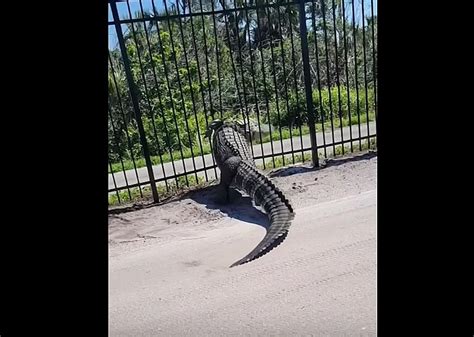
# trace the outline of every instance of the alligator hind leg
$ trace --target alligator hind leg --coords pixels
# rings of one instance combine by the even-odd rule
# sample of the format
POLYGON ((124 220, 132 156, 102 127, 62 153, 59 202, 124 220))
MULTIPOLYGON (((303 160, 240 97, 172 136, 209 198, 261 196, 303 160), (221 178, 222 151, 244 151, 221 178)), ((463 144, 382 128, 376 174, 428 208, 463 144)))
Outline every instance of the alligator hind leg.
POLYGON ((230 186, 236 174, 239 165, 241 161, 241 158, 235 156, 227 159, 223 164, 221 168, 221 174, 220 183, 218 187, 218 193, 215 202, 223 204, 230 202, 230 196, 229 192, 230 186))

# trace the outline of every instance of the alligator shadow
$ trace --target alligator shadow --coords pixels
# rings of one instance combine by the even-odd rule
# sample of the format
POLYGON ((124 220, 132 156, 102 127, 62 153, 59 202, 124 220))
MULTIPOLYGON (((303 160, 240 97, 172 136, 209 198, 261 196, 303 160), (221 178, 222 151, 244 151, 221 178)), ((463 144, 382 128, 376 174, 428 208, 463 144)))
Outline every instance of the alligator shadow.
POLYGON ((244 196, 238 191, 231 188, 230 193, 230 203, 226 204, 221 204, 216 202, 215 199, 217 195, 217 186, 209 186, 189 193, 187 197, 200 204, 205 205, 206 208, 212 210, 218 210, 230 217, 236 219, 253 224, 259 225, 267 230, 270 224, 267 215, 253 206, 252 199, 248 196, 244 196))

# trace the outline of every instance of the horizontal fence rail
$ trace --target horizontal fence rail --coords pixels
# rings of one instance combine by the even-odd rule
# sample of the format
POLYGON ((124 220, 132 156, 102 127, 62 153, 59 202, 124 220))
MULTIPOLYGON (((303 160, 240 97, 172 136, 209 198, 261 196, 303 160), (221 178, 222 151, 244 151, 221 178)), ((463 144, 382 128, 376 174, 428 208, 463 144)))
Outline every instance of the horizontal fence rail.
POLYGON ((215 179, 219 173, 212 155, 212 144, 203 136, 212 119, 236 120, 244 124, 257 165, 265 169, 308 161, 317 167, 320 157, 336 156, 376 147, 377 103, 377 3, 373 0, 304 0, 300 1, 238 0, 159 0, 109 1, 108 110, 109 182, 109 205, 118 204, 141 198, 152 197, 155 202, 182 189, 215 179))

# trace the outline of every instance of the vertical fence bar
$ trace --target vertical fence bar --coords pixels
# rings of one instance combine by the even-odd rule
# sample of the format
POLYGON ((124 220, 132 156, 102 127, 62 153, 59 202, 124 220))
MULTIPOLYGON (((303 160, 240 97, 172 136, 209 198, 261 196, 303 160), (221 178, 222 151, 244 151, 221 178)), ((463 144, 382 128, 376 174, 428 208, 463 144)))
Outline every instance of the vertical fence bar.
MULTIPOLYGON (((285 62, 285 58, 282 27, 281 19, 280 6, 277 7, 278 19, 278 24, 280 36, 280 51, 282 62, 283 75, 284 81, 284 91, 285 95, 286 107, 287 116, 291 115, 290 114, 289 100, 288 89, 286 67, 285 62)), ((291 123, 289 126, 290 143, 292 159, 292 164, 295 164, 295 160, 292 129, 291 123)))
MULTIPOLYGON (((255 105, 256 111, 257 123, 259 134, 260 147, 262 156, 264 155, 264 150, 263 145, 261 128, 260 119, 260 113, 258 103, 258 96, 256 86, 253 53, 251 41, 250 24, 247 24, 248 39, 249 43, 250 70, 252 81, 252 87, 254 95, 255 105)), ((247 9, 245 12, 247 22, 251 22, 247 9)), ((265 158, 262 158, 263 165, 263 169, 267 168, 266 167, 265 162, 265 158)), ((244 2, 244 7, 247 7, 247 0, 243 0, 244 2)), ((250 130, 250 124, 249 127, 250 130)))
MULTIPOLYGON (((215 45, 216 61, 217 71, 218 85, 218 89, 219 105, 220 109, 219 113, 221 120, 223 117, 223 109, 222 94, 221 73, 219 59, 219 48, 217 34, 217 27, 215 11, 214 1, 210 1, 211 5, 212 16, 213 24, 214 37, 216 46, 215 45)), ((214 112, 212 110, 212 116, 214 120, 214 112)))
POLYGON ((116 4, 116 1, 110 1, 110 5, 116 30, 119 44, 122 54, 127 80, 129 85, 132 102, 134 109, 141 143, 143 150, 151 188, 154 202, 159 202, 159 198, 155 182, 151 159, 143 125, 141 117, 141 113, 137 95, 137 91, 131 70, 126 48, 123 36, 123 32, 120 24, 120 20, 116 4))
MULTIPOLYGON (((148 106, 149 116, 151 122, 160 160, 162 168, 163 175, 166 183, 166 175, 162 158, 161 153, 161 149, 157 133, 155 120, 154 115, 154 109, 152 106, 150 95, 150 91, 147 85, 146 75, 143 62, 137 37, 138 36, 138 32, 135 28, 133 23, 130 25, 134 43, 137 49, 137 55, 140 72, 143 83, 143 85, 146 101, 148 106)), ((150 48, 147 30, 145 21, 143 21, 143 25, 147 44, 149 49, 150 48)), ((128 12, 131 19, 132 15, 130 7, 129 2, 127 2, 128 12)), ((145 51, 143 51, 143 61, 145 58, 145 51)), ((143 15, 143 9, 142 12, 143 15)))
MULTIPOLYGON (((229 55, 236 88, 237 95, 238 101, 242 115, 244 125, 246 122, 246 112, 243 111, 248 108, 242 104, 242 100, 239 87, 239 83, 237 73, 237 69, 235 65, 232 49, 232 40, 230 34, 227 14, 223 14, 225 30, 226 34, 228 43, 229 55)), ((226 10, 225 6, 225 2, 221 3, 224 11, 226 10)), ((238 38, 239 49, 240 54, 240 41, 238 38)), ((238 37, 238 31, 236 36, 238 37)))
POLYGON ((321 6, 323 21, 324 40, 326 61, 327 84, 329 103, 330 118, 331 124, 331 129, 333 148, 333 155, 337 154, 336 153, 335 136, 334 129, 334 119, 333 106, 331 86, 332 81, 331 80, 331 75, 329 57, 328 36, 327 31, 328 29, 326 19, 326 7, 325 0, 321 0, 321 6))
POLYGON ((319 99, 319 103, 321 119, 321 124, 323 144, 324 157, 327 158, 327 153, 325 125, 325 114, 323 106, 323 102, 321 88, 321 75, 319 57, 319 51, 317 39, 318 39, 317 34, 316 20, 315 13, 315 2, 316 1, 312 0, 311 4, 312 10, 311 14, 312 18, 312 24, 314 37, 315 53, 316 68, 317 82, 318 93, 319 99))
MULTIPOLYGON (((195 117, 197 130, 201 152, 202 152, 202 147, 200 134, 199 127, 197 119, 197 112, 191 77, 185 42, 183 31, 182 22, 182 17, 177 18, 181 38, 183 51, 184 55, 185 65, 187 71, 189 87, 189 91, 190 91, 193 110, 195 117)), ((190 136, 191 132, 189 125, 188 118, 184 102, 184 96, 181 90, 181 95, 183 102, 183 109, 185 120, 185 125, 188 132, 188 138, 189 146, 191 153, 192 161, 196 182, 197 184, 199 181, 198 176, 196 170, 196 166, 194 153, 193 148, 193 143, 190 136)), ((176 6, 178 16, 180 16, 179 7, 180 6, 176 6)), ((204 155, 203 155, 203 166, 205 166, 204 155)), ((192 20, 191 23, 192 26, 192 20)))
MULTIPOLYGON (((270 141, 270 145, 272 156, 271 155, 273 167, 274 169, 275 167, 274 146, 273 145, 272 128, 270 120, 270 112, 268 95, 267 84, 265 69, 265 61, 263 50, 262 31, 262 26, 259 13, 259 9, 257 7, 256 13, 258 40, 258 45, 255 47, 260 50, 262 76, 264 96, 268 122, 270 141)), ((264 163, 266 158, 263 158, 264 163)))
POLYGON ((354 53, 354 69, 355 77, 354 75, 356 94, 356 105, 358 125, 359 152, 362 150, 361 128, 360 111, 360 106, 359 85, 358 81, 357 54, 356 24, 355 5, 355 0, 351 1, 352 15, 352 33, 354 53))
MULTIPOLYGON (((342 155, 344 155, 344 147, 345 149, 344 143, 343 128, 342 109, 341 96, 340 83, 339 68, 339 64, 338 57, 339 59, 338 50, 338 46, 337 42, 338 38, 337 30, 336 13, 336 5, 334 0, 332 0, 332 8, 333 24, 334 42, 335 60, 336 82, 337 89, 338 105, 338 115, 340 124, 341 140, 341 145, 342 155)), ((333 155, 336 156, 335 152, 333 155)))
MULTIPOLYGON (((212 98, 212 92, 210 76, 210 72, 209 61, 210 55, 208 55, 208 51, 206 32, 205 22, 204 18, 202 0, 199 0, 199 4, 201 13, 200 17, 201 17, 202 28, 203 32, 203 39, 205 54, 206 73, 207 77, 207 83, 209 96, 210 116, 214 120, 214 108, 212 98)), ((212 141, 209 140, 209 144, 211 151, 211 156, 214 168, 215 177, 218 177, 216 168, 215 159, 213 155, 212 156, 213 151, 212 146, 212 141)), ((206 131, 209 127, 208 116, 205 106, 204 108, 205 112, 206 131)), ((196 49, 196 56, 197 54, 197 47, 196 49)))
MULTIPOLYGON (((246 89, 245 81, 244 74, 245 76, 242 57, 242 45, 240 37, 239 26, 239 22, 236 18, 234 21, 237 35, 238 53, 238 57, 240 68, 243 94, 245 111, 244 121, 243 122, 247 124, 246 133, 248 130, 248 134, 252 156, 255 157, 254 153, 253 144, 252 130, 250 128, 250 118, 248 108, 248 103, 246 89)), ((235 9, 239 8, 238 7, 236 1, 234 0, 233 4, 235 9)), ((236 17, 238 12, 234 12, 236 17)))
POLYGON ((351 111, 350 88, 349 76, 348 59, 348 47, 347 42, 346 23, 345 0, 341 1, 342 5, 343 28, 344 57, 345 68, 346 82, 347 100, 348 114, 349 124, 350 140, 351 140, 350 144, 351 152, 354 152, 353 145, 352 124, 351 115, 351 111))
POLYGON ((374 4, 373 0, 371 0, 371 6, 372 28, 372 47, 373 71, 372 69, 373 75, 374 97, 374 104, 376 128, 376 135, 377 133, 377 109, 377 86, 376 65, 376 60, 375 39, 375 28, 376 18, 374 15, 374 4))
MULTIPOLYGON (((161 111, 161 116, 164 116, 164 111, 160 91, 159 93, 160 87, 158 83, 154 59, 153 61, 151 43, 149 35, 152 36, 152 27, 150 27, 150 32, 148 33, 146 25, 146 21, 144 19, 143 24, 143 28, 145 33, 146 41, 148 47, 150 64, 152 69, 153 77, 161 111)), ((153 128, 157 144, 160 161, 162 168, 165 185, 168 192, 169 190, 168 181, 163 161, 162 155, 162 151, 159 144, 160 144, 156 131, 155 118, 153 111, 151 111, 151 119, 153 124, 153 128)), ((142 3, 142 0, 139 1, 141 13, 143 18, 145 18, 145 15, 142 3)), ((167 138, 169 139, 169 136, 167 132, 166 125, 165 126, 165 130, 167 138)), ((173 161, 173 158, 170 150, 171 157, 173 161)), ((174 168, 174 162, 173 164, 173 170, 174 168)), ((165 146, 166 149, 166 143, 165 146)), ((163 151, 164 154, 164 148, 163 151)))
MULTIPOLYGON (((189 16, 190 22, 192 37, 194 53, 196 61, 197 67, 198 78, 199 84, 203 107, 203 110, 205 118, 206 126, 206 130, 208 127, 208 122, 206 112, 206 105, 204 89, 204 85, 203 85, 199 59, 197 51, 196 38, 193 21, 193 16, 189 16)), ((195 119, 198 136, 199 144, 203 163, 203 167, 206 168, 205 156, 202 144, 202 139, 200 131, 200 127, 197 116, 197 112, 195 110, 195 119)), ((209 180, 207 170, 204 170, 205 178, 207 183, 209 180)), ((204 53, 207 61, 207 49, 206 47, 204 53)), ((192 8, 190 6, 189 12, 191 13, 192 8)))
POLYGON ((365 25, 365 21, 364 2, 363 0, 361 2, 362 25, 363 53, 364 73, 364 77, 365 99, 366 116, 367 120, 366 122, 367 128, 367 137, 368 135, 367 141, 368 147, 370 150, 370 129, 369 125, 370 121, 369 114, 368 91, 367 67, 366 42, 365 25))
MULTIPOLYGON (((299 105, 299 90, 296 71, 297 73, 296 59, 294 43, 293 32, 291 20, 291 19, 288 13, 288 19, 290 23, 289 25, 290 35, 290 40, 292 48, 291 50, 293 70, 292 72, 293 74, 293 79, 295 91, 296 104, 299 109, 299 105)), ((304 157, 302 131, 302 127, 300 111, 297 108, 299 120, 298 121, 299 134, 301 149, 302 162, 304 163, 305 159, 304 157)))
MULTIPOLYGON (((275 100, 277 113, 278 127, 280 141, 281 151, 282 153, 285 152, 283 142, 282 131, 281 127, 282 127, 279 103, 278 87, 278 83, 276 77, 276 70, 273 43, 272 38, 269 43, 270 43, 271 59, 273 79, 273 83, 275 92, 275 100)), ((268 7, 266 9, 266 13, 267 17, 271 17, 271 13, 268 7)), ((282 154, 282 158, 283 166, 285 166, 285 156, 286 155, 282 154)), ((269 6, 268 0, 266 0, 265 5, 269 6)))
POLYGON ((314 110, 313 106, 312 97, 311 80, 310 73, 309 54, 307 38, 307 31, 305 9, 305 0, 299 0, 299 20, 300 28, 301 44, 303 63, 304 81, 305 85, 306 101, 308 117, 308 121, 310 132, 311 149, 312 157, 312 163, 314 167, 319 167, 319 161, 318 156, 316 135, 314 110))
MULTIPOLYGON (((161 52, 161 56, 166 86, 171 104, 173 119, 176 125, 176 109, 171 88, 167 65, 166 62, 166 58, 164 53, 163 42, 161 38, 161 32, 159 23, 157 22, 156 28, 157 28, 158 45, 161 52)), ((177 190, 179 187, 179 181, 177 177, 176 169, 175 164, 173 157, 173 149, 171 145, 170 140, 169 134, 167 130, 167 122, 163 113, 162 118, 165 130, 168 138, 168 142, 170 145, 170 153, 176 186, 177 190)), ((180 145, 179 151, 181 158, 186 179, 187 179, 186 168, 185 162, 183 156, 182 148, 180 145)), ((181 141, 179 130, 176 126, 176 133, 179 145, 181 141)), ((152 0, 153 11, 156 13, 157 11, 155 5, 154 0, 152 0)))
MULTIPOLYGON (((173 117, 175 126, 177 133, 181 158, 182 160, 185 180, 186 182, 186 186, 189 187, 189 183, 185 160, 184 159, 183 148, 180 136, 179 135, 179 128, 176 114, 176 110, 177 109, 173 108, 173 117)), ((176 72, 176 76, 179 92, 181 99, 181 105, 183 110, 183 114, 187 124, 187 117, 186 108, 181 81, 178 62, 177 58, 173 57, 174 64, 176 72)), ((163 0, 164 7, 167 21, 168 25, 168 29, 170 37, 170 42, 172 54, 176 55, 175 43, 173 35, 173 29, 168 8, 167 1, 163 0)), ((170 98, 173 102, 173 95, 172 95, 168 77, 167 78, 167 83, 169 88, 169 92, 170 98)), ((192 162, 195 171, 195 161, 193 157, 192 162)), ((165 68, 166 66, 165 58, 163 58, 163 64, 165 68)), ((160 39, 160 43, 163 47, 163 44, 160 39)), ((185 46, 183 46, 184 51, 185 46)), ((180 20, 180 18, 177 19, 180 20)), ((171 106, 174 107, 174 105, 171 106)))

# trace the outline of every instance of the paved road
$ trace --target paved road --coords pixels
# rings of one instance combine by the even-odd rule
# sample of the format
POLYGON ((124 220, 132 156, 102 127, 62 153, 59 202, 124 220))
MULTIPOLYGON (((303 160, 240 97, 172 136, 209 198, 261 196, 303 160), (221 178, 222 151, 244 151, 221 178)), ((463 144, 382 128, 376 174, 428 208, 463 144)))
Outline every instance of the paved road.
MULTIPOLYGON (((113 175, 109 173, 109 190, 118 187, 127 186, 127 180, 129 185, 137 183, 138 181, 143 182, 149 181, 149 179, 146 167, 137 169, 137 173, 133 170, 128 170, 125 172, 118 172, 113 175)), ((178 160, 173 162, 164 163, 164 171, 161 164, 153 166, 154 175, 156 179, 164 177, 164 175, 169 176, 173 175, 173 163, 177 173, 184 173, 184 166, 187 172, 194 170, 192 157, 184 160, 184 165, 182 160, 178 160)), ((197 169, 214 165, 213 164, 212 154, 194 157, 194 163, 197 169)), ((311 146, 309 135, 302 136, 303 144, 302 148, 300 137, 293 137, 293 147, 295 150, 311 146)), ((197 176, 205 177, 206 172, 209 179, 215 179, 215 173, 213 169, 199 172, 197 176)), ((262 144, 264 155, 272 153, 272 144, 269 142, 262 144)), ((291 151, 291 139, 287 139, 283 140, 283 151, 291 151)), ((253 146, 254 156, 262 155, 262 146, 259 144, 253 146)), ((340 127, 334 131, 334 142, 342 141, 341 136, 340 127)), ((273 152, 281 152, 281 145, 280 141, 273 141, 273 152)), ((352 125, 352 138, 359 137, 359 132, 358 125, 352 125)), ((333 142, 332 136, 331 132, 326 131, 324 139, 326 144, 333 142)), ((343 130, 343 136, 344 140, 350 139, 350 128, 346 126, 343 130)), ((368 136, 367 123, 361 124, 361 136, 368 136)), ((324 145, 322 133, 317 133, 317 145, 324 145)), ((370 122, 369 127, 370 135, 375 135, 375 122, 370 122)), ((327 148, 328 153, 332 153, 332 147, 327 148)), ((256 160, 257 164, 261 164, 263 160, 256 160)), ((354 142, 355 146, 359 142, 354 142)), ((347 142, 346 146, 351 144, 347 142)), ((266 161, 272 160, 267 158, 266 161)))
POLYGON ((267 255, 251 263, 231 269, 227 268, 236 258, 243 256, 259 242, 264 234, 264 228, 234 219, 222 218, 213 230, 195 232, 193 237, 181 237, 166 243, 156 244, 134 251, 128 251, 119 257, 111 257, 109 264, 109 329, 111 337, 126 336, 376 336, 376 190, 369 190, 358 194, 297 209, 291 233, 282 245, 267 255))

